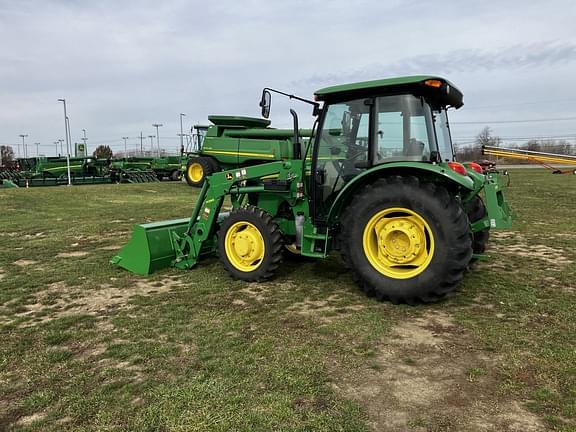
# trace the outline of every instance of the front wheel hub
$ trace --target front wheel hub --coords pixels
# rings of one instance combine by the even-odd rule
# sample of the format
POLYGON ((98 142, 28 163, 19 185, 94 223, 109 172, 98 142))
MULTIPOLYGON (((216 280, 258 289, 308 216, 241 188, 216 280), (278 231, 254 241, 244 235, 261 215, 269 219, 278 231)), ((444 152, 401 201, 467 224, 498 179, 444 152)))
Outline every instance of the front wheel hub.
POLYGON ((256 226, 248 222, 237 222, 229 228, 225 238, 225 248, 229 261, 239 270, 245 272, 250 272, 255 270, 260 266, 265 254, 265 244, 262 235, 256 226))

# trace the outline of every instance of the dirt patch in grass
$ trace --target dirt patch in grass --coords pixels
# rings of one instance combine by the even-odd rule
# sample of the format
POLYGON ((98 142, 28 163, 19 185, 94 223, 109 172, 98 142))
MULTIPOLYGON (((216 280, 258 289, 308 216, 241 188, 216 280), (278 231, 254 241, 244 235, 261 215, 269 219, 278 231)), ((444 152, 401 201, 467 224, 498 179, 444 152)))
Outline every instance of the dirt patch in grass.
MULTIPOLYGON (((573 263, 574 261, 568 258, 565 250, 561 248, 548 246, 544 244, 536 244, 533 237, 528 237, 520 233, 503 231, 495 231, 490 233, 491 241, 488 246, 489 252, 495 252, 502 255, 517 256, 539 261, 544 265, 557 268, 561 268, 573 263)), ((573 238, 571 234, 566 234, 562 233, 556 235, 567 240, 573 238)), ((499 264, 493 264, 495 268, 499 264)))
POLYGON ((99 248, 100 250, 113 251, 118 250, 122 248, 122 246, 118 245, 109 245, 111 246, 106 246, 99 248))
POLYGON ((556 278, 551 276, 546 276, 542 278, 542 285, 549 287, 549 288, 558 289, 572 293, 576 293, 576 285, 572 284, 568 284, 568 285, 560 281, 556 278))
POLYGON ((18 237, 22 235, 22 233, 18 232, 0 232, 0 237, 18 237))
POLYGON ((63 258, 72 257, 81 257, 89 255, 89 252, 83 251, 73 251, 69 252, 62 252, 57 254, 56 256, 59 257, 65 257, 63 258))
POLYGON ((352 305, 346 304, 340 296, 334 293, 325 299, 317 300, 313 300, 307 297, 306 299, 300 302, 297 302, 288 308, 288 311, 302 316, 313 317, 322 322, 329 323, 334 321, 335 319, 345 317, 349 312, 359 311, 365 308, 365 306, 360 304, 356 305, 352 305))
POLYGON ((525 237, 520 233, 512 231, 499 231, 491 230, 490 235, 491 240, 497 239, 501 240, 502 239, 522 239, 525 237))
POLYGON ((382 341, 372 366, 352 370, 344 374, 336 369, 333 373, 333 387, 339 394, 357 401, 367 410, 372 430, 402 430, 506 431, 531 432, 545 429, 538 417, 524 409, 519 401, 502 399, 497 390, 502 381, 498 375, 498 360, 475 348, 475 341, 446 314, 439 312, 428 312, 424 316, 396 326, 389 337, 382 341))
POLYGON ((555 248, 540 244, 535 244, 519 243, 514 245, 501 245, 495 244, 494 248, 498 253, 505 254, 514 255, 522 257, 535 259, 543 262, 548 265, 556 267, 562 267, 573 263, 573 261, 567 258, 564 250, 560 248, 555 248))
POLYGON ((41 233, 31 234, 27 234, 23 236, 23 239, 29 240, 30 239, 36 239, 43 238, 46 236, 44 232, 39 232, 41 233))
POLYGON ((47 414, 44 412, 38 412, 40 413, 35 413, 31 415, 20 417, 16 423, 16 425, 23 426, 28 426, 37 421, 39 421, 46 417, 47 414))
POLYGON ((81 359, 86 360, 92 358, 97 357, 101 355, 105 352, 107 348, 106 345, 102 344, 95 344, 97 345, 92 345, 78 352, 76 356, 81 359))
POLYGON ((136 280, 130 287, 120 288, 114 287, 109 284, 102 285, 99 289, 91 290, 81 290, 77 287, 66 286, 62 281, 48 285, 47 289, 36 294, 37 303, 25 305, 26 311, 14 315, 18 317, 33 317, 40 314, 39 318, 34 321, 27 323, 23 326, 29 326, 67 316, 84 314, 93 315, 98 315, 112 308, 127 308, 131 306, 127 303, 132 296, 148 296, 166 292, 176 287, 183 286, 179 279, 171 278, 166 278, 160 281, 136 280), (52 300, 46 305, 47 298, 52 300), (45 313, 48 308, 49 312, 45 313))
POLYGON ((31 266, 32 265, 37 264, 37 261, 25 259, 20 259, 12 263, 14 264, 21 267, 31 266))
POLYGON ((240 290, 240 292, 250 299, 254 300, 258 302, 263 302, 267 297, 268 292, 271 288, 271 285, 263 283, 249 283, 247 287, 240 290))

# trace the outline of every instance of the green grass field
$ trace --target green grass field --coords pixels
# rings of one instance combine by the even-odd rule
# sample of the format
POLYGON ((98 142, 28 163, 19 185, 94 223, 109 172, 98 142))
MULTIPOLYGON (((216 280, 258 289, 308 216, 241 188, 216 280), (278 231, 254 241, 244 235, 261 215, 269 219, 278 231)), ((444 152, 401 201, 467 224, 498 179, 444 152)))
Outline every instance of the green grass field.
POLYGON ((231 281, 216 258, 204 260, 192 271, 165 270, 144 279, 107 264, 117 249, 129 239, 132 224, 183 217, 190 214, 197 192, 182 184, 167 183, 0 190, 0 430, 275 431, 576 431, 576 221, 576 176, 556 176, 542 170, 513 171, 507 196, 517 214, 514 230, 493 233, 489 246, 490 260, 478 263, 467 275, 459 290, 440 304, 425 306, 396 306, 365 297, 354 284, 336 256, 321 262, 286 262, 276 279, 266 284, 231 281))

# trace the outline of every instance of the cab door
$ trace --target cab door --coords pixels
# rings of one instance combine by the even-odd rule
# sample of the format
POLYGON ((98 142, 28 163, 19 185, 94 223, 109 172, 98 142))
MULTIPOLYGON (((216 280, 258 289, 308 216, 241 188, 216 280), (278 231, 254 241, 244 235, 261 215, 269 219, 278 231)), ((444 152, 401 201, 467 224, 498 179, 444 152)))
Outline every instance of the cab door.
POLYGON ((319 131, 317 135, 313 154, 312 173, 312 206, 315 220, 322 221, 326 216, 331 205, 340 191, 346 183, 368 168, 370 161, 370 121, 373 104, 373 99, 358 99, 330 104, 324 108, 319 131))

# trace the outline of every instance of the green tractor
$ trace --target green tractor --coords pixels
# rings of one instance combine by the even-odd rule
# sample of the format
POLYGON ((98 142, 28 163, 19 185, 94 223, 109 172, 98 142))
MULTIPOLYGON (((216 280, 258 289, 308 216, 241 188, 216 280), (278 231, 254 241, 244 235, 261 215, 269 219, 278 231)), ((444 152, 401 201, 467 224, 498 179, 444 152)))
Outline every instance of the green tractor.
MULTIPOLYGON (((368 294, 397 303, 436 302, 456 288, 474 257, 483 252, 490 229, 511 227, 511 212, 502 192, 503 180, 495 173, 484 175, 479 165, 455 163, 446 110, 450 107, 459 109, 463 104, 461 92, 447 80, 433 76, 413 76, 340 85, 317 90, 314 101, 296 98, 311 105, 317 119, 307 145, 302 144, 296 112, 290 110, 294 120, 290 148, 279 146, 272 162, 213 172, 205 180, 190 218, 134 226, 133 238, 111 261, 135 273, 144 275, 169 266, 185 270, 194 267, 202 256, 217 253, 224 267, 233 278, 249 281, 262 281, 271 278, 280 268, 286 248, 305 257, 322 259, 337 249, 357 284, 368 294), (230 211, 222 211, 227 196, 232 203, 230 211)), ((285 132, 269 131, 267 122, 261 120, 258 127, 250 120, 249 137, 254 140, 258 129, 279 139, 285 132)), ((268 118, 273 89, 264 89, 260 103, 263 117, 268 118)), ((242 118, 243 125, 233 132, 239 146, 246 123, 242 118)))

